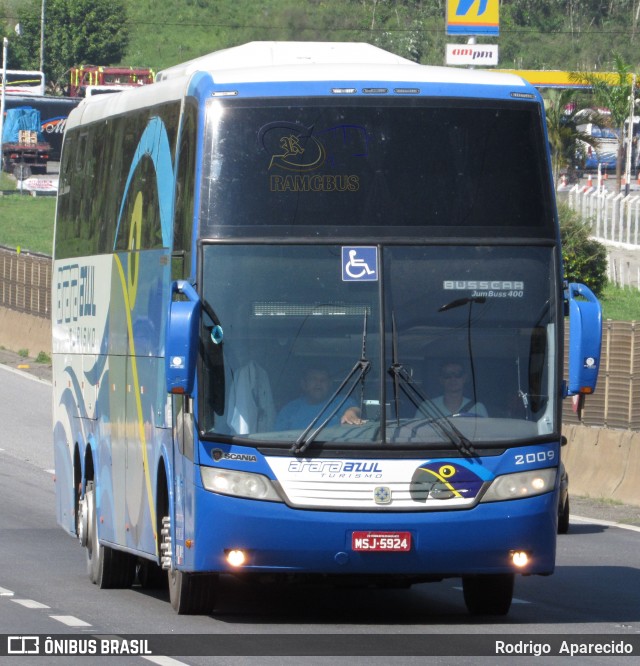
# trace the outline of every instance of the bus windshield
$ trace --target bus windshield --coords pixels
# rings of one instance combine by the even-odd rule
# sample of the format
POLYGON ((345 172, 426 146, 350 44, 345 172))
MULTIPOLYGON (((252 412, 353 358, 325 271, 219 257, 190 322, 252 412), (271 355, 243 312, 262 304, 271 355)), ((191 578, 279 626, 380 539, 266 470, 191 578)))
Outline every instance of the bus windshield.
POLYGON ((200 425, 204 437, 222 435, 285 446, 337 445, 355 448, 389 446, 452 448, 460 443, 515 445, 536 436, 548 436, 556 430, 556 308, 551 247, 390 245, 364 246, 290 244, 212 243, 203 246, 202 298, 207 312, 203 317, 203 360, 201 378, 200 425), (345 424, 343 415, 351 407, 359 417, 355 422, 345 424))
POLYGON ((369 231, 378 237, 403 235, 456 236, 508 236, 553 238, 554 220, 546 168, 545 144, 539 105, 527 102, 471 100, 354 100, 321 99, 285 102, 261 99, 259 103, 213 101, 208 102, 200 213, 201 237, 254 236, 360 237, 369 231))

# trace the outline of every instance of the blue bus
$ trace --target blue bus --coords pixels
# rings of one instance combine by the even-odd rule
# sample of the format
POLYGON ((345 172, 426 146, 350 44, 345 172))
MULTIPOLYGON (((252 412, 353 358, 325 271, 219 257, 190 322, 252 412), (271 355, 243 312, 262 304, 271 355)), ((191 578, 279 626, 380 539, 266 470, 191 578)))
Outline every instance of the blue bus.
POLYGON ((542 98, 531 85, 512 75, 417 65, 367 44, 257 42, 224 50, 160 72, 153 86, 86 99, 69 115, 63 148, 55 232, 53 297, 54 437, 58 522, 86 548, 88 576, 100 588, 167 585, 172 607, 180 614, 213 612, 222 575, 391 586, 461 578, 467 609, 474 614, 507 614, 516 574, 551 574, 554 569, 560 483, 562 398, 594 391, 599 365, 601 318, 599 302, 586 287, 564 281, 542 98), (565 379, 565 318, 569 323, 568 371, 565 379))

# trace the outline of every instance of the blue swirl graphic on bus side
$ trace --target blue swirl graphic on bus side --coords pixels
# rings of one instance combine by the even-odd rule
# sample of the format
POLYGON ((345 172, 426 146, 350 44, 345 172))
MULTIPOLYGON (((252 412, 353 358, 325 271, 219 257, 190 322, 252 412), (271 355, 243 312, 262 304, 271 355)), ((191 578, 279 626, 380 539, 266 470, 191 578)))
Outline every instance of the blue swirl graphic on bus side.
POLYGON ((146 156, 150 158, 155 168, 158 200, 159 204, 163 247, 171 247, 173 220, 173 181, 174 177, 169 140, 165 125, 159 117, 154 117, 150 120, 141 137, 133 158, 125 185, 121 204, 119 212, 114 243, 114 251, 120 228, 122 217, 131 183, 140 161, 146 156))

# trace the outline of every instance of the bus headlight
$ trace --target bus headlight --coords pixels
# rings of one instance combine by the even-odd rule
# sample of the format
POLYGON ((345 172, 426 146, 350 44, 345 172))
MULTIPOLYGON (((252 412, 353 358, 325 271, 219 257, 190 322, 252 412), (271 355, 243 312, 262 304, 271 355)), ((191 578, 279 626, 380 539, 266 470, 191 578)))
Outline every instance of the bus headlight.
POLYGON ((535 496, 552 491, 555 485, 557 468, 544 469, 513 473, 496 477, 482 498, 480 502, 488 502, 509 500, 535 496))
POLYGON ((275 501, 282 501, 271 482, 265 475, 207 467, 201 467, 201 476, 203 485, 206 490, 221 494, 258 500, 275 501))

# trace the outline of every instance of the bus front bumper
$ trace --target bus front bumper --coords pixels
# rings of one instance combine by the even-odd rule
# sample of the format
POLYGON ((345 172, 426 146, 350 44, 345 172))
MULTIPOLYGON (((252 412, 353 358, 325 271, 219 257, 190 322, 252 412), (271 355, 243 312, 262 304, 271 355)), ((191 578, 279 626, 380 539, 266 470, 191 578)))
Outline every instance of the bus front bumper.
POLYGON ((344 512, 292 509, 284 504, 226 497, 197 488, 194 509, 193 531, 186 524, 184 559, 177 567, 189 571, 298 573, 431 576, 436 577, 503 573, 550 574, 554 570, 557 521, 557 492, 526 499, 480 504, 471 509, 461 510, 410 512, 344 512), (381 550, 359 550, 353 533, 381 535, 376 543, 385 547, 381 550), (527 563, 517 566, 514 562, 514 553, 525 553, 527 563), (231 552, 242 554, 240 564, 231 565, 231 552), (399 543, 404 550, 393 550, 399 543))

